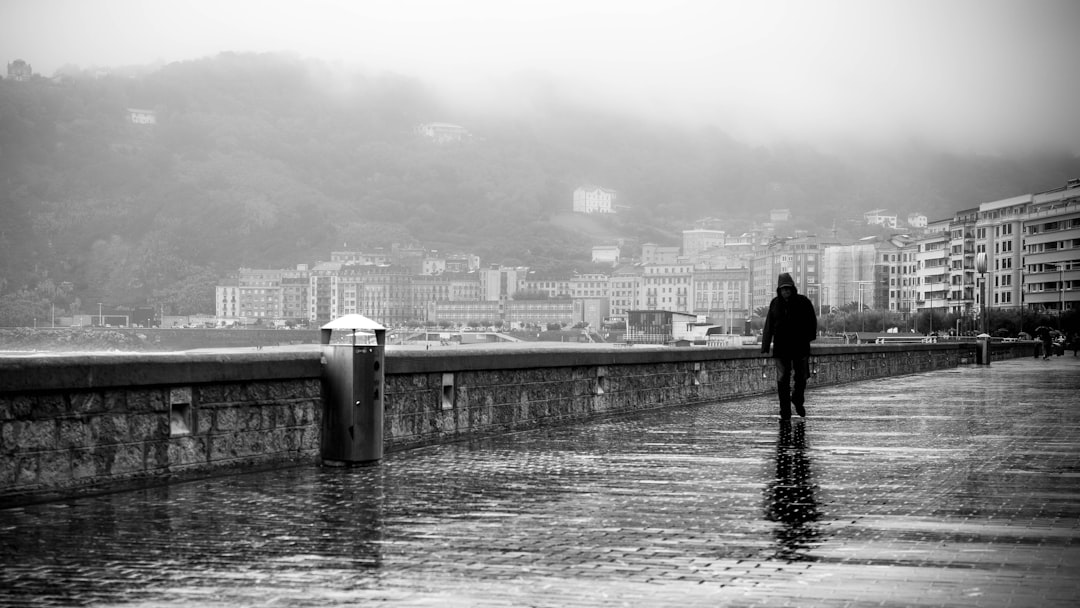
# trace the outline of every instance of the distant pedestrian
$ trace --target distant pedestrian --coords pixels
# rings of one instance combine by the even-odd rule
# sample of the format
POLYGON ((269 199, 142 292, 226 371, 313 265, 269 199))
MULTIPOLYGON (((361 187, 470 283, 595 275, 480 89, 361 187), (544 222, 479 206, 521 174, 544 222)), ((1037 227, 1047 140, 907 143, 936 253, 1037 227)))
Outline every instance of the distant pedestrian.
POLYGON ((781 420, 790 419, 792 404, 798 416, 805 417, 805 390, 809 374, 810 342, 816 339, 817 329, 817 319, 813 305, 807 297, 798 293, 790 273, 781 273, 778 280, 777 296, 771 300, 763 331, 761 353, 769 354, 771 345, 776 367, 776 378, 781 420), (792 387, 792 374, 795 382, 792 387))
POLYGON ((1043 359, 1049 359, 1052 353, 1053 341, 1052 331, 1049 327, 1043 326, 1038 326, 1035 331, 1035 335, 1042 347, 1043 359))
POLYGON ((1069 337, 1068 342, 1068 348, 1074 351, 1074 357, 1078 357, 1078 350, 1080 350, 1080 335, 1076 332, 1072 332, 1069 337))

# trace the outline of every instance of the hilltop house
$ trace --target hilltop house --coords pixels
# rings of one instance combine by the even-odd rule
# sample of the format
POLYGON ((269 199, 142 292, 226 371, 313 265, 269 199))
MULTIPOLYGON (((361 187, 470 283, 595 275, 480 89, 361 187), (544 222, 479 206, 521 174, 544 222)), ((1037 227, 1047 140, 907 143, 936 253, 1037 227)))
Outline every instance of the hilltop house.
POLYGON ((576 189, 573 194, 573 211, 579 213, 615 213, 615 208, 614 203, 617 197, 617 191, 596 186, 583 186, 576 189))

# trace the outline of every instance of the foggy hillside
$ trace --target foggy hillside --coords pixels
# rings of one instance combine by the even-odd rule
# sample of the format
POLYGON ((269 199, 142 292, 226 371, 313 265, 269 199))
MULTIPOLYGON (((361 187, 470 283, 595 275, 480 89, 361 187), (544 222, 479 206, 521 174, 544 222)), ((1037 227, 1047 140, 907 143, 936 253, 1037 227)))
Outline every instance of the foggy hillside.
POLYGON ((935 219, 983 202, 1059 186, 1080 174, 1079 159, 1069 154, 1040 150, 1009 157, 959 156, 914 142, 888 149, 820 149, 806 142, 766 147, 746 145, 711 127, 691 128, 659 116, 648 119, 579 102, 537 82, 517 83, 534 94, 527 105, 479 108, 452 104, 421 82, 389 74, 343 74, 323 64, 284 55, 221 55, 211 59, 175 63, 141 75, 96 77, 73 72, 56 81, 0 82, 0 298, 30 293, 28 305, 42 305, 42 290, 67 313, 96 309, 96 302, 163 305, 167 313, 212 312, 213 284, 238 267, 285 267, 327 259, 331 249, 416 244, 443 252, 477 252, 486 261, 564 270, 588 261, 590 246, 613 241, 670 243, 697 219, 713 216, 735 227, 765 218, 769 208, 792 208, 796 227, 822 232, 871 208, 923 212, 935 219), (620 214, 577 224, 566 220, 575 186, 593 184, 619 190, 620 214), (440 145, 414 134, 413 127, 425 122, 453 122, 473 134, 467 141, 440 145), (129 107, 156 111, 157 125, 136 125, 127 120, 129 107), (57 294, 63 281, 74 287, 57 294))

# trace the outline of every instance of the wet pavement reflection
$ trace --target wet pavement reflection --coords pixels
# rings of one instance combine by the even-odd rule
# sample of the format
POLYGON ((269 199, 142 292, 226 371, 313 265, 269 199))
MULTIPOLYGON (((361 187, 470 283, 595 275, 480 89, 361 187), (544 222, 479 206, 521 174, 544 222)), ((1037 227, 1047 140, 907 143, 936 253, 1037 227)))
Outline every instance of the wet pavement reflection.
POLYGON ((774 558, 792 561, 813 560, 809 552, 819 532, 814 524, 821 517, 815 497, 815 488, 811 471, 811 463, 807 450, 803 420, 780 421, 775 455, 776 475, 767 485, 765 515, 768 520, 782 524, 773 531, 777 546, 774 558))
POLYGON ((1080 360, 1057 358, 1049 361, 1026 359, 835 387, 810 387, 807 418, 780 424, 771 397, 665 410, 574 426, 389 454, 379 466, 349 469, 302 467, 0 510, 0 606, 262 606, 348 606, 381 603, 397 606, 776 606, 1002 606, 1072 606, 1080 587, 1080 381, 1080 360))

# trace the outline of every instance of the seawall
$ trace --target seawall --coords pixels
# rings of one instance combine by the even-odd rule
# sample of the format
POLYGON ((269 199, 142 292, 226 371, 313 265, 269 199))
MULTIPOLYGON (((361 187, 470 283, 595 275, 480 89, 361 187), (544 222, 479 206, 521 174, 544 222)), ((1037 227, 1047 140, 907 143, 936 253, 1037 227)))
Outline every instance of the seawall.
MULTIPOLYGON (((325 386, 320 352, 309 349, 274 352, 133 354, 0 358, 0 505, 268 467, 318 462, 325 386)), ((775 391, 772 362, 753 350, 655 347, 539 348, 468 347, 422 351, 388 349, 385 356, 384 419, 385 452, 658 408, 735 399, 775 391)), ((975 362, 973 344, 939 344, 814 346, 810 387, 937 370, 975 362)), ((1033 355, 1032 343, 993 344, 994 359, 1033 355)))

